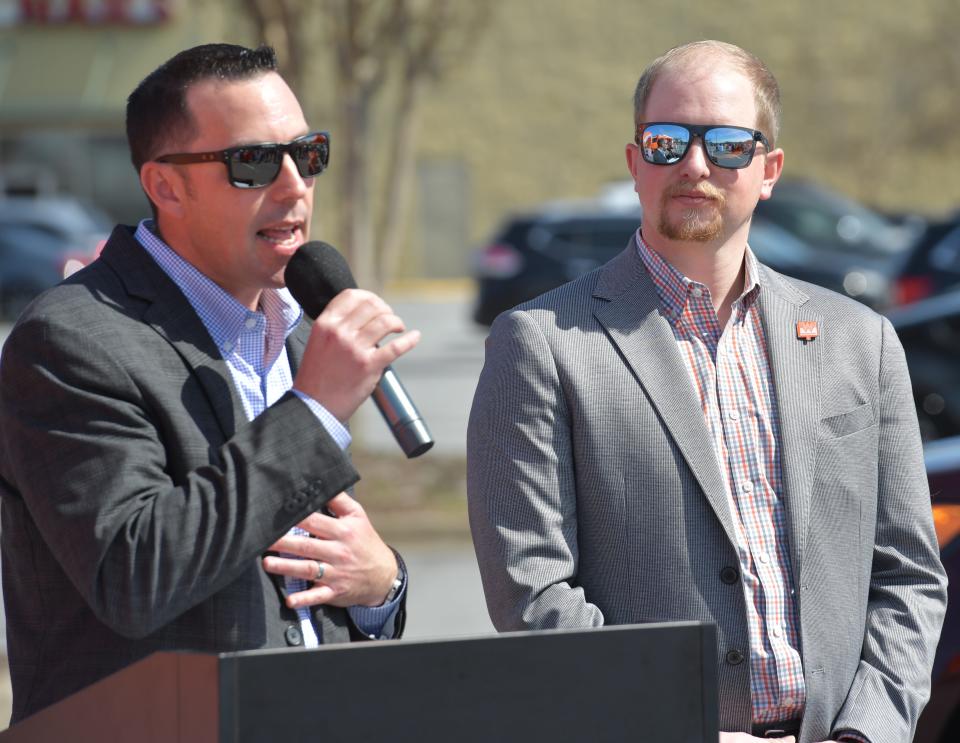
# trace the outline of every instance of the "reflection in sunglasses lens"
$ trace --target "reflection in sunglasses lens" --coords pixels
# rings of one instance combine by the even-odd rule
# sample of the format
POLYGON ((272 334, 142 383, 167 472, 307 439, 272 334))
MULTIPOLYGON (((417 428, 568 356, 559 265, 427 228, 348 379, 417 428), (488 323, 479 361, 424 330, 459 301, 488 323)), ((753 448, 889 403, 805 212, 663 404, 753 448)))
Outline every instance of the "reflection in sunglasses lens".
POLYGON ((229 162, 231 178, 235 185, 250 188, 263 186, 272 182, 279 172, 280 168, 279 148, 269 145, 238 148, 229 162))
POLYGON ((690 133, 682 127, 670 125, 658 125, 644 130, 642 140, 643 156, 648 162, 662 164, 673 164, 682 158, 689 144, 690 133))
POLYGON ((750 161, 754 146, 754 140, 748 132, 729 128, 718 128, 707 131, 705 138, 705 142, 710 160, 721 167, 736 168, 742 167, 750 161))
POLYGON ((325 134, 314 133, 286 145, 268 144, 243 147, 232 150, 228 163, 230 178, 233 185, 242 188, 257 188, 269 185, 276 179, 281 169, 284 153, 289 152, 301 177, 312 178, 322 173, 327 164, 329 156, 329 143, 325 134))

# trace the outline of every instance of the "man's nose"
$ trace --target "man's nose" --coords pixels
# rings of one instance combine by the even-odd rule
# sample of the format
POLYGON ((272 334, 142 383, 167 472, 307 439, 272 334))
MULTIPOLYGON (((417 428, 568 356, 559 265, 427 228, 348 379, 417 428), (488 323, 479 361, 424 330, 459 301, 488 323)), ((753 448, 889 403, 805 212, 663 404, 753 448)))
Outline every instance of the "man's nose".
POLYGON ((301 176, 289 152, 284 152, 280 172, 272 185, 273 189, 279 193, 285 198, 295 197, 299 198, 312 187, 314 179, 301 176))
POLYGON ((707 156, 704 142, 701 136, 694 134, 688 146, 688 151, 680 164, 685 173, 689 174, 689 178, 702 178, 710 175, 712 164, 707 156))

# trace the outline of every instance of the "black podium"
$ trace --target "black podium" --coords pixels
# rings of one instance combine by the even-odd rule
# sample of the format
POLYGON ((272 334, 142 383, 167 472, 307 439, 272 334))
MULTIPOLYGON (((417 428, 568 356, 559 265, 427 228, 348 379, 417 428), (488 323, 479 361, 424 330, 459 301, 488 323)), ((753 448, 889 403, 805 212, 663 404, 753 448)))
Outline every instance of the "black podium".
POLYGON ((436 641, 398 641, 330 646, 311 650, 267 650, 225 654, 157 653, 24 720, 0 735, 0 743, 36 741, 167 743, 353 742, 399 741, 472 743, 641 741, 715 743, 718 736, 716 633, 712 624, 678 623, 621 626, 582 631, 565 630, 436 641))

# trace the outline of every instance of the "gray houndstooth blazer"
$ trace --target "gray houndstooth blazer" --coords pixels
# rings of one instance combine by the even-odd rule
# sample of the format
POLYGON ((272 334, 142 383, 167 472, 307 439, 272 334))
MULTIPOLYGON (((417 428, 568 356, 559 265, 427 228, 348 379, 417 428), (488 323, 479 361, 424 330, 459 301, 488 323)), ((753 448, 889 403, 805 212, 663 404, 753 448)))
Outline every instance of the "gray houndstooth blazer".
MULTIPOLYGON (((283 604, 282 582, 261 570, 260 554, 292 526, 358 480, 350 461, 302 402, 289 393, 249 423, 224 360, 184 295, 124 228, 118 226, 97 262, 40 298, 21 317, 5 344, 0 369, 0 493, 2 497, 2 561, 14 722, 154 651, 171 649, 220 652, 301 644, 297 615, 283 604)), ((328 607, 314 613, 325 642, 362 638, 343 609, 328 607)), ((310 331, 305 322, 287 340, 288 355, 295 369, 310 331)))
MULTIPOLYGON (((500 316, 493 325, 468 427, 468 486, 470 521, 490 615, 499 631, 683 620, 712 621, 718 625, 721 731, 751 730, 748 627, 741 584, 721 581, 721 570, 738 563, 721 474, 698 402, 653 285, 633 244, 602 268, 500 316)), ((889 323, 860 304, 761 267, 760 307, 781 418, 783 471, 791 557, 799 603, 803 660, 808 699, 800 741, 820 741, 844 727, 861 731, 875 741, 909 741, 929 691, 930 669, 945 609, 945 579, 934 533, 915 412, 902 349, 889 323), (816 320, 820 336, 807 344, 796 338, 797 321, 816 320)))

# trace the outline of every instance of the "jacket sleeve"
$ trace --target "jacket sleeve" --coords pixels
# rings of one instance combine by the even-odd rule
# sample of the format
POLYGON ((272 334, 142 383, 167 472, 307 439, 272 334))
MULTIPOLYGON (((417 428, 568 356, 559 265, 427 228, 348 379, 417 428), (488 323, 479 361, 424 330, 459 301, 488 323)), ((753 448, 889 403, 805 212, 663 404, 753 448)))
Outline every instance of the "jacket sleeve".
POLYGON ((903 349, 889 321, 883 318, 880 376, 879 437, 879 491, 877 521, 862 654, 850 691, 831 729, 859 731, 872 741, 911 741, 917 720, 929 696, 931 670, 946 607, 946 582, 933 526, 930 501, 915 410, 903 349))
POLYGON ((565 627, 574 628, 601 626, 604 622, 600 609, 586 600, 583 589, 578 587, 577 496, 571 440, 570 419, 555 359, 543 332, 526 312, 517 311, 501 316, 493 325, 487 344, 485 364, 476 390, 468 426, 467 481, 470 523, 489 612, 495 627, 501 631, 565 627))
POLYGON ((7 497, 21 498, 41 538, 96 616, 113 630, 129 637, 144 637, 231 583, 287 529, 358 479, 353 466, 302 401, 289 393, 228 439, 212 444, 198 432, 196 415, 213 415, 209 410, 197 412, 179 398, 188 394, 182 379, 164 381, 157 359, 143 358, 136 374, 123 360, 150 350, 125 348, 121 340, 78 322, 54 321, 36 313, 17 325, 6 343, 0 367, 0 458, 7 497), (157 411, 159 398, 174 410, 157 411), (164 383, 164 397, 152 393, 164 383), (196 464, 184 472, 184 461, 196 464))

